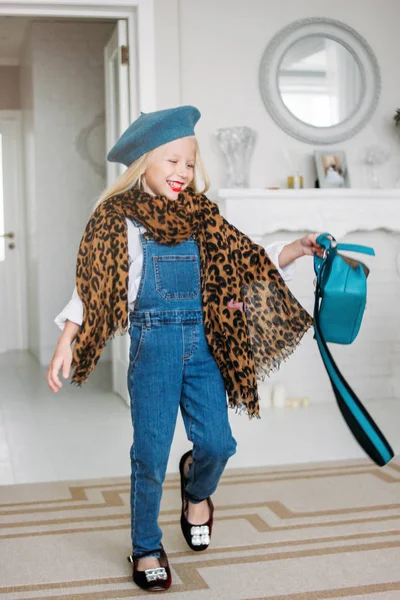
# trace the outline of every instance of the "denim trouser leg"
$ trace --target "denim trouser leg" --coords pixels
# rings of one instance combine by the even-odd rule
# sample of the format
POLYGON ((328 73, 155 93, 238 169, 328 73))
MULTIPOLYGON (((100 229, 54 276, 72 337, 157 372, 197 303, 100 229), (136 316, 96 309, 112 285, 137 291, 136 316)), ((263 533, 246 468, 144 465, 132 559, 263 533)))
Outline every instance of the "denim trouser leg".
POLYGON ((131 525, 133 553, 138 556, 150 550, 160 548, 162 533, 158 525, 162 486, 165 476, 180 401, 182 382, 182 340, 180 324, 154 325, 149 329, 134 323, 130 328, 131 338, 131 366, 128 377, 134 438, 131 453, 131 525))
POLYGON ((202 323, 152 323, 149 328, 144 324, 132 323, 130 329, 131 340, 130 359, 131 365, 128 376, 134 439, 131 451, 131 524, 133 553, 137 556, 160 547, 162 535, 158 520, 162 491, 178 410, 180 404, 188 438, 193 442, 193 461, 188 476, 187 492, 194 502, 202 500, 214 492, 228 460, 235 452, 236 444, 230 429, 224 383, 217 365, 208 348, 202 323))
POLYGON ((194 326, 184 326, 185 339, 194 336, 196 340, 196 351, 186 357, 184 368, 181 410, 187 434, 188 439, 193 442, 193 461, 188 472, 186 491, 191 501, 196 503, 213 494, 217 487, 220 478, 229 459, 236 451, 236 442, 232 435, 228 417, 228 410, 224 382, 218 367, 208 348, 202 323, 194 326))

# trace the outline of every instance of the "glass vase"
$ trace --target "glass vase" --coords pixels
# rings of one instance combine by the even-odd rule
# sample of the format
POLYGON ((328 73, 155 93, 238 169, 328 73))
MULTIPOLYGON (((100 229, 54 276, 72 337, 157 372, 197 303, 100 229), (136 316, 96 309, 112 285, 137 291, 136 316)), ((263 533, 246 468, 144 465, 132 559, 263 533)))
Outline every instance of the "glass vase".
POLYGON ((254 148, 256 137, 256 131, 246 126, 237 126, 239 127, 219 128, 215 134, 220 147, 225 157, 226 165, 226 171, 225 186, 229 188, 249 188, 249 177, 250 161, 254 148))

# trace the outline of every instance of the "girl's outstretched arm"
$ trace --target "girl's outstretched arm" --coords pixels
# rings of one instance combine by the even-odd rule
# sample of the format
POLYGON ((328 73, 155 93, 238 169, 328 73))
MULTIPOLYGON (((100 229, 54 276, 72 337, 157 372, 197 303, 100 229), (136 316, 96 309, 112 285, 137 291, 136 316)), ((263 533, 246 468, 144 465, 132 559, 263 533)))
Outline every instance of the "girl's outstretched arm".
POLYGON ((323 252, 323 248, 316 243, 316 239, 321 234, 317 233, 310 233, 303 237, 298 239, 284 247, 279 255, 279 266, 282 268, 288 265, 288 264, 301 257, 307 255, 313 256, 315 254, 322 256, 323 252))
POLYGON ((72 359, 72 350, 71 345, 75 339, 80 328, 80 325, 67 320, 62 333, 59 339, 49 367, 46 378, 51 391, 56 392, 63 386, 59 378, 59 372, 62 366, 63 379, 67 379, 70 374, 72 359))

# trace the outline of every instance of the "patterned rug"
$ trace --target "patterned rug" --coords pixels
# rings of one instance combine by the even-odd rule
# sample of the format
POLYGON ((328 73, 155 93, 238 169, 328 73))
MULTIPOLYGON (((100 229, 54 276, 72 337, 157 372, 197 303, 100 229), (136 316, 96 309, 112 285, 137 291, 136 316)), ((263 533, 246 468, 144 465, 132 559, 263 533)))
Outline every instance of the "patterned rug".
MULTIPOLYGON (((205 553, 194 553, 186 545, 179 528, 180 506, 178 475, 167 476, 159 521, 164 533, 163 542, 168 554, 173 572, 173 585, 165 595, 178 599, 205 600, 223 599, 314 600, 333 599, 400 600, 400 460, 393 461, 382 470, 365 460, 321 463, 273 468, 227 470, 213 498, 216 508, 212 545, 205 553)), ((130 553, 129 512, 129 479, 113 479, 4 486, 0 488, 1 531, 0 554, 0 600, 63 600, 67 599, 94 600, 150 597, 133 584, 126 556, 130 553)))

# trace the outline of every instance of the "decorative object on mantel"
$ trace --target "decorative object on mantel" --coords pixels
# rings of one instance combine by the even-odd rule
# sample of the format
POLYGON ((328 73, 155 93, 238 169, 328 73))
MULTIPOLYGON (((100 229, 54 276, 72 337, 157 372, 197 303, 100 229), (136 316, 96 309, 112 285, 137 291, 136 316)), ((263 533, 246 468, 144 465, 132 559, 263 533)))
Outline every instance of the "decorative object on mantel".
POLYGON ((374 189, 381 189, 382 187, 381 183, 378 176, 376 167, 384 164, 388 159, 390 155, 388 150, 378 145, 374 145, 367 148, 365 156, 365 162, 369 165, 370 169, 369 173, 370 175, 370 187, 374 189))
POLYGON ((279 149, 280 149, 282 157, 285 162, 285 166, 288 170, 288 172, 294 174, 287 177, 287 189, 300 189, 304 188, 304 177, 299 173, 300 169, 300 160, 304 157, 292 149, 289 150, 285 145, 286 144, 281 144, 279 149))
POLYGON ((288 189, 302 189, 304 186, 304 180, 303 176, 300 176, 297 171, 294 176, 289 176, 287 179, 288 189))
POLYGON ((362 263, 338 253, 338 250, 374 255, 374 250, 369 247, 351 244, 338 244, 331 234, 325 233, 318 236, 316 242, 326 250, 321 258, 314 254, 314 268, 317 280, 315 293, 314 314, 314 327, 315 337, 340 410, 353 435, 366 453, 379 466, 385 466, 394 456, 393 450, 361 402, 339 370, 327 346, 327 342, 342 344, 351 344, 358 334, 366 305, 368 268, 362 263))
POLYGON ((249 188, 249 175, 250 159, 252 155, 256 138, 256 131, 246 126, 239 127, 221 128, 216 131, 215 135, 226 160, 227 169, 226 178, 226 185, 230 188, 249 188))
POLYGON ((345 153, 342 151, 321 151, 317 150, 315 153, 315 157, 319 186, 321 188, 346 188, 350 187, 349 177, 345 153))
MULTIPOLYGON (((396 127, 400 127, 400 109, 397 109, 395 114, 393 118, 395 122, 396 127)), ((400 175, 399 175, 396 180, 395 185, 396 188, 400 188, 400 175)))

